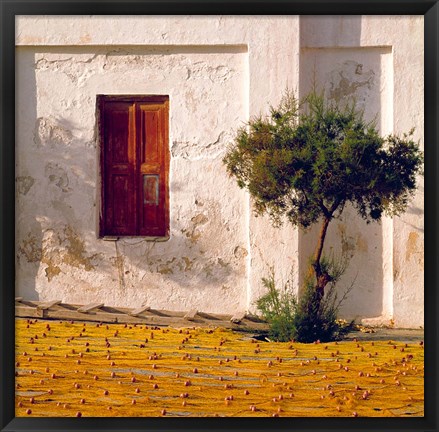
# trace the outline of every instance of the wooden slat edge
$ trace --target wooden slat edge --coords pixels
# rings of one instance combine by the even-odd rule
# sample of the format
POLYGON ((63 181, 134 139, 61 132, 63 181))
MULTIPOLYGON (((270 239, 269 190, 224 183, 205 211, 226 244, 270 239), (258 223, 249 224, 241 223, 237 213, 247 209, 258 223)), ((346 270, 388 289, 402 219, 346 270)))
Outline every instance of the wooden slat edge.
MULTIPOLYGON (((60 320, 71 320, 97 322, 131 324, 139 324, 159 326, 187 327, 189 322, 182 317, 153 315, 134 317, 124 313, 111 313, 97 310, 95 314, 87 314, 79 313, 75 310, 63 309, 50 309, 42 311, 34 307, 22 305, 15 305, 15 316, 19 318, 40 318, 60 320)), ((224 328, 244 330, 266 330, 268 325, 260 323, 248 323, 237 326, 228 319, 211 321, 198 319, 196 325, 201 327, 224 328)))
POLYGON ((236 314, 232 316, 230 320, 232 323, 239 324, 246 316, 246 312, 237 312, 236 314))
POLYGON ((188 321, 192 321, 195 320, 196 316, 198 312, 198 311, 194 309, 189 311, 184 315, 184 317, 183 318, 188 321))
POLYGON ((38 304, 37 307, 38 310, 46 310, 51 308, 52 307, 61 303, 61 300, 56 300, 48 302, 38 304))
POLYGON ((144 312, 152 310, 150 306, 142 306, 141 308, 135 309, 128 313, 128 315, 135 317, 143 313, 144 312))
POLYGON ((85 305, 77 309, 77 312, 83 313, 87 313, 95 309, 99 309, 104 306, 104 303, 91 303, 87 305, 85 305))

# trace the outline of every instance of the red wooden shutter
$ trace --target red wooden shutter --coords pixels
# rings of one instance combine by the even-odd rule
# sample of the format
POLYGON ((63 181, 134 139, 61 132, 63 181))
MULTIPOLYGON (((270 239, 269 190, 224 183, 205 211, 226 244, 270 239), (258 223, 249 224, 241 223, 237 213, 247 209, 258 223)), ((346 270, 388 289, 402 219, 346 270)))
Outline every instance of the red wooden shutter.
POLYGON ((168 102, 152 102, 150 103, 138 103, 137 108, 138 140, 138 155, 139 165, 138 188, 138 223, 139 235, 148 236, 168 236, 168 164, 169 160, 167 138, 167 132, 168 102))
POLYGON ((136 202, 135 189, 136 167, 135 116, 133 103, 105 101, 104 106, 103 120, 104 140, 104 215, 105 235, 134 235, 136 228, 136 202))
POLYGON ((168 96, 99 96, 100 120, 102 186, 102 200, 100 228, 100 236, 132 236, 165 237, 169 235, 169 187, 168 183, 169 163, 168 126, 168 96))

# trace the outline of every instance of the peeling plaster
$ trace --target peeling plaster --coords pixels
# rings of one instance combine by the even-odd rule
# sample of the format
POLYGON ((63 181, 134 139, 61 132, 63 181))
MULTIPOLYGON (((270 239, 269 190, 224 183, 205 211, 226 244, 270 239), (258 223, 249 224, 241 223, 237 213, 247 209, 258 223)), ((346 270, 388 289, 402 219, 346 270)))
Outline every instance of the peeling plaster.
POLYGON ((351 258, 354 256, 356 249, 356 243, 355 238, 349 235, 347 235, 347 227, 345 224, 339 223, 337 226, 339 237, 340 235, 342 257, 343 256, 345 256, 351 258))
POLYGON ((18 250, 19 255, 23 255, 29 263, 34 263, 40 261, 42 257, 42 248, 38 241, 36 236, 33 233, 29 232, 26 238, 22 240, 18 250))
POLYGON ((191 221, 195 227, 199 226, 200 225, 205 225, 209 220, 207 216, 201 213, 191 218, 191 221))
MULTIPOLYGON (((49 57, 53 58, 48 60, 47 56, 37 60, 35 64, 35 69, 37 73, 58 72, 63 73, 71 82, 79 87, 83 87, 86 83, 86 82, 95 72, 91 66, 95 59, 103 57, 97 54, 91 55, 83 55, 79 58, 73 56, 65 58, 56 58, 56 54, 53 55, 49 57), (87 63, 91 67, 84 67, 87 63)), ((60 57, 65 57, 62 55, 57 55, 60 57)))
POLYGON ((40 255, 36 255, 38 248, 35 241, 24 243, 20 251, 27 252, 27 257, 33 259, 39 256, 39 260, 46 266, 44 270, 48 282, 51 282, 53 278, 62 274, 72 272, 76 269, 82 270, 89 272, 95 270, 97 261, 101 259, 101 253, 89 255, 86 251, 85 243, 73 229, 69 226, 64 226, 63 230, 57 231, 51 229, 45 231, 40 251, 40 255), (28 249, 31 245, 34 249, 28 249))
POLYGON ((206 224, 209 220, 207 216, 201 213, 191 218, 191 224, 189 228, 187 229, 182 229, 181 232, 189 239, 191 243, 195 243, 199 240, 202 235, 202 231, 198 228, 206 224))
POLYGON ((54 184, 57 187, 63 192, 69 192, 72 190, 69 186, 69 179, 66 170, 58 164, 50 162, 46 164, 45 170, 45 174, 48 179, 50 184, 54 184))
POLYGON ((367 98, 369 92, 375 84, 375 72, 372 70, 363 70, 363 64, 352 60, 347 60, 339 67, 333 70, 330 74, 328 89, 329 89, 329 98, 333 100, 338 104, 350 101, 354 97, 358 104, 363 104, 367 98))
POLYGON ((85 243, 82 239, 70 226, 66 226, 63 231, 65 235, 66 249, 66 253, 63 257, 63 263, 71 266, 79 268, 83 267, 87 271, 91 271, 95 269, 94 260, 100 256, 99 254, 88 255, 85 247, 85 243))
POLYGON ((20 176, 16 178, 17 182, 17 190, 19 194, 26 195, 35 183, 35 179, 33 177, 29 176, 20 176))
POLYGON ((233 253, 235 257, 236 258, 241 259, 247 257, 248 253, 248 250, 241 246, 236 246, 234 249, 233 253))
POLYGON ((174 273, 174 270, 172 265, 176 260, 176 258, 174 256, 172 259, 168 260, 163 264, 158 265, 156 271, 161 274, 163 275, 172 274, 174 273))
POLYGON ((227 143, 231 141, 231 135, 223 131, 218 136, 215 141, 209 142, 205 144, 197 141, 192 142, 188 141, 182 141, 174 140, 171 149, 171 155, 174 157, 178 157, 191 160, 196 160, 202 158, 204 159, 209 158, 215 159, 221 156, 225 153, 227 143))
POLYGON ((423 248, 419 243, 419 239, 420 235, 416 232, 410 232, 407 240, 406 253, 405 258, 408 263, 414 256, 416 258, 419 265, 423 267, 424 263, 423 248))
POLYGON ((368 251, 368 244, 367 239, 360 234, 357 235, 356 246, 356 250, 360 252, 367 253, 368 251))
POLYGON ((188 79, 208 79, 212 82, 220 82, 222 83, 232 78, 235 71, 232 69, 224 65, 219 65, 215 67, 210 66, 207 62, 203 61, 195 62, 191 67, 187 69, 188 73, 188 79))
POLYGON ((191 271, 196 260, 192 260, 187 257, 183 256, 182 259, 184 263, 184 266, 181 266, 180 269, 186 272, 191 271))
POLYGON ((58 266, 53 264, 53 262, 45 257, 44 257, 42 261, 42 263, 47 265, 47 266, 44 271, 48 282, 51 282, 53 278, 57 276, 62 273, 61 268, 58 266))
POLYGON ((65 128, 55 120, 52 118, 38 118, 36 122, 35 129, 34 141, 37 147, 43 147, 48 146, 53 148, 57 146, 68 146, 72 143, 73 135, 71 131, 65 128))

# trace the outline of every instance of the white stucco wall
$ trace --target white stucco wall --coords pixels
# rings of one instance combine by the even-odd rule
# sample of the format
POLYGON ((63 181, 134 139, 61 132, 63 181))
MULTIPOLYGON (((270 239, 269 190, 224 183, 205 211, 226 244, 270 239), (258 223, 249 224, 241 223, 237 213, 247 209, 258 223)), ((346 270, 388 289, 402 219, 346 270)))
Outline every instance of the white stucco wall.
MULTIPOLYGON (((254 302, 264 291, 260 280, 274 267, 278 281, 285 282, 293 270, 293 283, 297 290, 304 261, 312 248, 312 232, 304 234, 287 225, 274 230, 266 217, 254 217, 249 196, 227 176, 221 159, 236 130, 251 116, 266 111, 270 104, 276 104, 287 86, 302 93, 309 87, 311 77, 327 88, 336 99, 354 93, 365 106, 368 117, 380 111, 379 125, 383 133, 406 131, 406 125, 417 126, 417 136, 422 142, 423 102, 423 25, 421 17, 322 17, 272 16, 268 17, 96 16, 18 16, 16 23, 17 117, 16 131, 17 215, 17 294, 26 298, 81 303, 103 301, 108 305, 133 307, 144 303, 156 308, 228 313, 254 309, 254 302), (99 173, 95 106, 97 94, 162 94, 170 96, 170 196, 171 236, 168 242, 151 242, 140 238, 106 241, 96 238, 99 173)), ((398 220, 384 220, 381 226, 365 226, 348 211, 332 225, 328 240, 335 247, 348 248, 353 256, 346 281, 358 272, 356 287, 343 308, 344 315, 394 321, 399 326, 423 325, 423 197, 421 189, 408 213, 398 220)))
MULTIPOLYGON (((226 173, 221 161, 228 143, 232 140, 234 130, 243 125, 250 115, 267 108, 267 102, 279 97, 296 65, 298 35, 278 51, 284 56, 275 55, 282 33, 267 43, 266 34, 273 24, 286 31, 290 31, 291 19, 201 18, 158 17, 114 18, 23 17, 17 20, 17 94, 18 100, 17 127, 17 172, 18 180, 17 213, 21 215, 17 225, 17 249, 18 257, 17 290, 27 298, 52 299, 82 303, 100 298, 110 305, 136 306, 145 303, 157 308, 184 310, 191 308, 214 312, 231 312, 250 309, 254 295, 249 281, 256 272, 263 274, 278 260, 265 245, 266 238, 258 238, 260 228, 250 214, 249 198, 226 173), (170 98, 170 141, 171 159, 170 182, 171 235, 170 241, 153 243, 140 239, 120 239, 116 243, 96 239, 97 165, 95 99, 97 94, 167 94, 170 98), (263 251, 255 255, 253 249, 263 251)), ((274 244, 281 242, 283 233, 273 230, 269 237, 274 244)), ((290 227, 292 244, 297 236, 290 227)), ((292 20, 298 29, 298 18, 292 20)))

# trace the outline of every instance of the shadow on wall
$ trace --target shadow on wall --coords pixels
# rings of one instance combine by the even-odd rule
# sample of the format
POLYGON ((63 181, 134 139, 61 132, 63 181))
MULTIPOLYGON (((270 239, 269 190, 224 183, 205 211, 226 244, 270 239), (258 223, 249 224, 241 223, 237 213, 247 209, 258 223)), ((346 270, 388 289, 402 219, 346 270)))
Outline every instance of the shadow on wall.
MULTIPOLYGON (((408 206, 407 211, 408 215, 413 215, 419 217, 423 217, 424 215, 424 208, 421 208, 416 206, 412 204, 408 206)), ((415 225, 411 223, 405 222, 408 225, 417 232, 424 234, 424 228, 422 224, 415 225)), ((420 185, 418 187, 418 191, 423 197, 424 195, 424 186, 420 185)), ((422 218, 422 222, 423 224, 423 220, 422 218)))
POLYGON ((339 46, 354 47, 360 46, 361 40, 361 27, 362 15, 340 15, 336 16, 326 15, 312 15, 308 16, 304 15, 300 17, 300 44, 301 48, 306 48, 310 47, 317 48, 335 47, 339 46))
MULTIPOLYGON (((216 287, 223 291, 232 291, 233 281, 245 278, 245 268, 242 264, 247 252, 238 245, 226 255, 217 247, 225 242, 233 244, 234 230, 222 221, 220 203, 194 198, 191 211, 193 217, 183 220, 173 218, 171 222, 171 240, 164 242, 153 242, 138 238, 121 238, 115 242, 96 239, 96 159, 98 152, 95 145, 76 137, 72 132, 78 127, 64 118, 54 119, 36 118, 31 147, 34 154, 34 164, 24 163, 18 170, 30 168, 36 171, 31 181, 23 176, 17 177, 18 205, 21 216, 18 222, 17 251, 19 292, 27 298, 36 300, 71 290, 82 291, 84 298, 102 294, 109 286, 101 287, 99 283, 111 281, 115 288, 112 292, 113 302, 125 302, 128 291, 137 291, 137 297, 142 300, 153 290, 162 290, 165 285, 183 288, 180 300, 184 304, 189 300, 184 298, 184 290, 195 290, 197 295, 206 295, 206 290, 216 287), (91 154, 83 166, 80 161, 84 161, 83 152, 91 154), (60 151, 60 146, 64 146, 66 151, 60 151)), ((172 184, 173 192, 189 192, 183 185, 172 184)))
MULTIPOLYGON (((204 296, 212 296, 217 297, 222 291, 225 297, 232 289, 232 282, 241 274, 241 269, 235 263, 207 252, 209 245, 200 239, 196 239, 193 232, 189 232, 187 238, 184 233, 180 234, 173 232, 168 245, 160 242, 150 242, 140 239, 121 239, 113 243, 115 254, 110 260, 113 266, 117 267, 118 287, 120 293, 137 291, 137 296, 143 302, 154 306, 164 300, 178 309, 194 308, 193 299, 200 299, 204 296)), ((97 270, 101 273, 106 263, 102 263, 97 270)), ((110 270, 110 277, 114 277, 114 273, 110 270)))
POLYGON ((20 72, 17 76, 17 126, 16 135, 19 146, 16 150, 16 294, 31 300, 52 300, 58 296, 51 297, 54 289, 45 292, 46 287, 54 285, 63 272, 62 265, 69 265, 78 270, 87 272, 92 270, 100 255, 88 252, 85 240, 93 235, 91 232, 82 238, 76 227, 94 227, 94 221, 80 210, 94 208, 95 188, 93 179, 96 167, 92 157, 85 166, 80 164, 84 153, 95 154, 95 143, 92 135, 85 139, 79 126, 64 118, 44 114, 44 107, 39 107, 37 99, 37 66, 36 53, 32 48, 20 47, 17 51, 17 68, 20 72))
POLYGON ((36 286, 36 282, 40 264, 42 259, 42 227, 31 207, 26 206, 26 201, 33 196, 38 186, 38 181, 34 172, 28 164, 28 159, 32 159, 33 144, 33 123, 28 120, 37 118, 36 84, 36 79, 33 66, 35 62, 34 54, 31 50, 20 49, 21 68, 16 69, 21 71, 16 78, 17 97, 16 114, 16 125, 20 125, 16 130, 16 142, 25 142, 29 152, 22 155, 16 150, 16 186, 15 199, 16 221, 15 226, 16 242, 15 246, 16 252, 16 296, 20 295, 31 300, 38 300, 39 296, 36 286))

